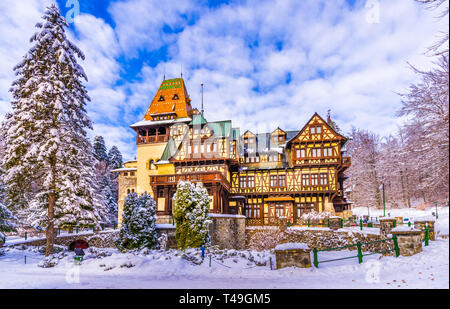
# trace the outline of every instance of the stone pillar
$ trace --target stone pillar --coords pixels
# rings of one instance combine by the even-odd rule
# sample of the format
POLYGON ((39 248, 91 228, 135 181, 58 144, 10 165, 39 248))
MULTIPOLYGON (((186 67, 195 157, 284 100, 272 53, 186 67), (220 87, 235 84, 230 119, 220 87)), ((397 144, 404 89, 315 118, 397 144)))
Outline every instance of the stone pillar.
POLYGON ((411 256, 418 253, 422 252, 422 240, 421 231, 410 227, 399 227, 392 229, 391 233, 397 237, 398 246, 399 246, 400 255, 405 256, 411 256))
POLYGON ((393 229, 393 225, 396 220, 395 218, 381 218, 379 219, 380 223, 380 235, 383 236, 387 237, 388 234, 391 234, 391 230, 393 229))
POLYGON ((311 250, 307 244, 303 243, 285 243, 276 246, 274 250, 276 258, 276 268, 278 269, 291 266, 303 268, 307 268, 311 267, 311 261, 310 252, 311 250))
POLYGON ((425 238, 425 228, 428 224, 429 235, 429 239, 434 241, 436 239, 434 230, 435 220, 430 218, 422 219, 419 218, 419 219, 414 220, 414 228, 418 230, 422 231, 422 236, 424 240, 425 238))
POLYGON ((337 230, 341 228, 341 226, 342 218, 340 217, 334 216, 329 218, 329 226, 331 230, 337 230))

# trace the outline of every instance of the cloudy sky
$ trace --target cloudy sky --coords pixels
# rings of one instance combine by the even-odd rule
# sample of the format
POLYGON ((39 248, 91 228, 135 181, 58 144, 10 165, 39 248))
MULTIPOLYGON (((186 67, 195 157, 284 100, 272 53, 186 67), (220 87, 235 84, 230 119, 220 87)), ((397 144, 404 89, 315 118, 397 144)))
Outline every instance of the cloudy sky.
MULTIPOLYGON (((62 14, 71 20, 69 32, 71 39, 85 52, 86 60, 81 62, 90 80, 87 84, 92 101, 89 106, 89 115, 94 122, 94 135, 104 135, 108 147, 116 144, 128 160, 135 157, 135 135, 128 125, 141 120, 165 73, 167 78, 180 77, 181 69, 195 108, 200 106, 200 83, 204 81, 205 115, 209 121, 231 119, 234 126, 259 132, 271 131, 278 126, 286 130, 299 130, 315 111, 325 117, 329 108, 333 118, 346 134, 352 126, 368 129, 382 135, 393 133, 400 122, 394 115, 401 105, 400 97, 396 93, 405 91, 416 78, 409 68, 408 62, 422 69, 431 68, 433 59, 425 54, 426 48, 438 40, 440 32, 448 28, 448 21, 438 18, 438 12, 429 10, 412 0, 326 0, 239 1, 173 0, 57 0, 62 14)), ((51 0, 0 0, 0 119, 10 108, 11 95, 8 90, 14 78, 12 69, 30 47, 29 39, 35 30, 34 26, 51 0)))

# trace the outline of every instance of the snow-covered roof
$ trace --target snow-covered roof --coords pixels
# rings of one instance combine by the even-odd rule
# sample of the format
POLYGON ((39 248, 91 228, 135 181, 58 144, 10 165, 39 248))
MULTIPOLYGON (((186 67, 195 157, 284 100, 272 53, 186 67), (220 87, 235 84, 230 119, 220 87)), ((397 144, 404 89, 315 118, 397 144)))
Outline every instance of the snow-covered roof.
POLYGON ((135 171, 138 169, 136 168, 120 168, 116 169, 110 171, 115 172, 130 171, 135 171))
POLYGON ((415 231, 419 232, 421 231, 414 228, 415 227, 401 226, 397 226, 397 227, 392 229, 391 231, 394 232, 400 232, 411 231, 415 231))
POLYGON ((164 120, 156 121, 146 120, 142 120, 138 122, 131 125, 130 126, 131 128, 143 126, 152 126, 164 124, 170 124, 186 122, 188 121, 192 121, 192 119, 188 117, 184 118, 183 118, 164 120))
POLYGON ((299 249, 308 250, 310 249, 308 245, 305 243, 293 243, 292 242, 288 243, 278 244, 275 248, 275 250, 292 250, 299 249))

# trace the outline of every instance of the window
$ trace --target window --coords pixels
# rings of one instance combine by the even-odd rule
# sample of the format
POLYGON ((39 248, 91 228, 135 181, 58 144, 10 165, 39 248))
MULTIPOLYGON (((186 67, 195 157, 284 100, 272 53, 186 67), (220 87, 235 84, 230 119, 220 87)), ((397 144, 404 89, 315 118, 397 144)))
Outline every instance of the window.
POLYGON ((328 185, 328 174, 324 173, 321 173, 320 176, 320 185, 328 185))
POLYGON ((240 176, 239 180, 240 184, 241 189, 242 188, 246 188, 247 187, 246 182, 246 177, 244 176, 240 176))
POLYGON ((130 189, 127 189, 127 194, 130 194, 130 189))
POLYGON ((254 176, 248 176, 247 179, 247 187, 252 188, 256 187, 255 186, 255 181, 254 176))
POLYGON ((310 134, 321 134, 321 126, 311 126, 310 129, 310 134))
POLYGON ((305 149, 303 148, 301 149, 296 149, 296 157, 299 158, 304 158, 305 156, 305 149))
POLYGON ((285 187, 286 185, 286 176, 284 175, 279 175, 278 178, 278 186, 281 187, 285 187))
POLYGON ((312 148, 311 151, 311 157, 320 157, 320 150, 322 149, 318 148, 312 148))
POLYGON ((332 157, 333 155, 333 149, 331 148, 324 148, 324 156, 327 157, 332 157))
POLYGON ((277 187, 278 183, 277 185, 277 175, 271 175, 270 178, 270 186, 273 187, 277 187))
POLYGON ((296 205, 297 214, 296 212, 297 218, 301 218, 301 217, 303 214, 311 212, 314 208, 315 204, 313 203, 301 203, 296 205))
POLYGON ((200 145, 196 144, 194 146, 194 153, 198 153, 199 146, 198 148, 198 146, 200 145))
POLYGON ((308 186, 310 185, 310 181, 309 174, 302 174, 302 186, 308 186))
POLYGON ((246 217, 249 218, 254 218, 258 219, 261 217, 261 213, 260 208, 261 208, 259 204, 250 204, 246 206, 246 217))
POLYGON ((175 93, 172 99, 173 100, 178 100, 179 98, 177 94, 175 93))
POLYGON ((164 101, 164 97, 161 95, 159 99, 159 101, 164 101))
POLYGON ((130 174, 130 176, 135 176, 135 172, 133 171, 131 171, 130 174))
POLYGON ((215 143, 211 144, 213 145, 213 152, 217 152, 217 144, 215 143))
POLYGON ((127 177, 128 176, 128 172, 124 172, 123 175, 123 176, 127 177))
POLYGON ((313 186, 317 186, 318 184, 318 174, 311 174, 311 185, 313 186))
POLYGON ((200 146, 200 153, 205 153, 205 147, 204 146, 206 145, 202 144, 200 146))
POLYGON ((192 153, 192 145, 188 145, 187 148, 187 153, 190 154, 192 153))

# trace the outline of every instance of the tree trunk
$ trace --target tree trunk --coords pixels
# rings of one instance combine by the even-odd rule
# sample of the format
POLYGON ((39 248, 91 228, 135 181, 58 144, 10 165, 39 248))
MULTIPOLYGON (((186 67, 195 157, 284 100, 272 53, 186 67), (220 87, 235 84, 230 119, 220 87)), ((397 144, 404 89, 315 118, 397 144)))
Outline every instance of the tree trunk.
POLYGON ((55 200, 56 182, 55 184, 56 170, 56 164, 54 158, 51 163, 51 168, 52 178, 48 200, 48 224, 46 234, 46 250, 45 255, 48 256, 53 254, 54 250, 55 236, 54 229, 54 216, 55 200))

